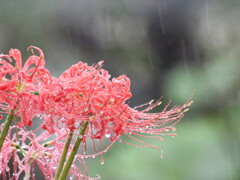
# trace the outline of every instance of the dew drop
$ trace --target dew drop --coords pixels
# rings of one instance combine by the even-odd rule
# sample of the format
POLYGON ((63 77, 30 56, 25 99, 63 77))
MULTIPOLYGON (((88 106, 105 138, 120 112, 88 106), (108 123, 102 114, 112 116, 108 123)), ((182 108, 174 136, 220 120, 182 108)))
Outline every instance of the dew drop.
POLYGON ((176 128, 174 127, 172 127, 172 131, 175 132, 176 132, 176 128))
POLYGON ((110 134, 106 134, 105 137, 108 138, 110 137, 110 134))
POLYGON ((161 154, 161 159, 164 159, 164 154, 161 154))
POLYGON ((104 164, 104 160, 103 156, 101 156, 100 163, 102 166, 104 164))
POLYGON ((83 136, 81 135, 79 135, 78 138, 83 138, 83 136))
POLYGON ((177 135, 175 134, 174 134, 169 135, 173 138, 177 135))

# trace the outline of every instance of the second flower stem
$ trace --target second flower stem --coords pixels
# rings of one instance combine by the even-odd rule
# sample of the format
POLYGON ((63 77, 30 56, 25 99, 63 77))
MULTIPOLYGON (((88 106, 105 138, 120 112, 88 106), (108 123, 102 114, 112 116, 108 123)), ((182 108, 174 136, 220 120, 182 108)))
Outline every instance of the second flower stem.
POLYGON ((78 136, 74 146, 70 154, 62 172, 58 180, 65 180, 66 178, 73 161, 74 161, 75 156, 77 153, 79 147, 81 143, 87 127, 88 126, 88 122, 86 120, 86 123, 85 121, 81 127, 79 134, 79 136, 78 136))
POLYGON ((71 131, 68 136, 68 137, 64 146, 63 152, 59 163, 57 171, 55 175, 55 180, 59 180, 58 179, 62 171, 63 165, 64 167, 64 163, 66 159, 67 154, 72 138, 73 132, 71 131))

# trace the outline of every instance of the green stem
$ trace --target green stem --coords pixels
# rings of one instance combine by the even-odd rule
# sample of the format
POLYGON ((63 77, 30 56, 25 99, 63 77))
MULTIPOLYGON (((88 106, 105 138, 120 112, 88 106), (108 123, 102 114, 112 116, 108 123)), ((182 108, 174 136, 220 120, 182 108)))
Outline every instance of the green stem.
POLYGON ((82 136, 85 134, 86 127, 87 129, 88 122, 84 122, 80 130, 79 135, 72 150, 68 159, 60 176, 58 180, 65 180, 69 171, 70 168, 77 152, 83 138, 82 136))
POLYGON ((30 174, 29 170, 30 172, 30 168, 27 172, 25 169, 25 175, 24 180, 29 180, 30 178, 30 174))
POLYGON ((11 110, 7 117, 5 122, 4 125, 4 126, 0 135, 0 152, 3 145, 4 141, 9 129, 11 123, 14 115, 14 110, 11 110))
POLYGON ((59 180, 58 179, 62 171, 64 164, 64 163, 66 159, 67 154, 72 138, 73 132, 71 131, 69 135, 68 136, 68 137, 64 146, 63 152, 59 163, 57 171, 55 175, 55 180, 59 180))

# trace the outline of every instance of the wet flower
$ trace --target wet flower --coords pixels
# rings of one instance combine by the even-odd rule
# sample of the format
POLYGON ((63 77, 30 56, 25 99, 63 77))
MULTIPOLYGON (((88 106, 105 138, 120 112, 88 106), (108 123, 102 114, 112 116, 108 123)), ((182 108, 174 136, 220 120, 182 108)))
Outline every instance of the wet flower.
POLYGON ((141 106, 133 108, 129 107, 127 100, 131 97, 130 86, 130 79, 123 75, 117 78, 110 79, 110 76, 107 71, 102 69, 102 61, 94 66, 88 66, 86 63, 80 62, 72 66, 59 77, 58 85, 56 87, 52 96, 47 95, 46 101, 53 107, 44 109, 51 109, 52 111, 45 119, 46 129, 51 128, 52 132, 55 132, 49 125, 68 127, 72 130, 78 129, 82 123, 86 121, 90 124, 84 137, 94 139, 102 139, 106 137, 110 138, 113 141, 120 138, 121 135, 125 135, 139 142, 145 146, 152 146, 138 140, 135 136, 141 136, 159 139, 161 135, 167 135, 174 136, 176 133, 167 133, 165 132, 171 130, 175 131, 174 125, 184 116, 184 112, 188 110, 187 108, 191 105, 192 101, 190 100, 181 106, 175 106, 168 110, 169 104, 160 112, 156 113, 149 113, 150 110, 161 104, 160 100, 154 103, 153 101, 141 106), (143 110, 137 110, 145 106, 147 107, 143 110))
POLYGON ((32 49, 32 54, 27 60, 22 67, 22 61, 21 52, 16 49, 11 49, 8 55, 1 54, 0 57, 0 113, 9 113, 12 109, 17 116, 21 117, 21 121, 18 125, 20 126, 32 124, 32 118, 38 113, 38 109, 39 99, 33 92, 37 91, 41 88, 41 84, 49 77, 49 72, 44 68, 45 62, 43 52, 38 48, 33 46, 29 46, 28 50, 32 49), (41 56, 34 55, 33 49, 36 49, 41 56))
POLYGON ((104 153, 118 140, 127 144, 143 147, 151 147, 160 150, 157 146, 151 145, 144 141, 141 137, 163 140, 162 135, 175 136, 175 126, 184 115, 188 108, 192 104, 191 97, 183 106, 174 106, 169 109, 170 103, 165 106, 160 112, 151 112, 154 108, 161 105, 161 99, 155 102, 151 102, 132 108, 129 105, 129 100, 131 96, 130 86, 131 84, 129 78, 124 75, 112 79, 106 70, 102 69, 103 61, 101 61, 95 65, 89 67, 86 63, 80 62, 72 66, 67 70, 58 78, 52 77, 47 69, 45 69, 45 62, 43 53, 39 48, 31 46, 32 54, 23 66, 20 50, 15 49, 11 49, 8 55, 0 55, 0 113, 8 113, 5 125, 1 127, 0 146, 0 176, 4 179, 18 179, 24 172, 26 180, 30 177, 34 179, 35 167, 39 168, 46 179, 54 179, 59 180, 66 179, 67 174, 78 179, 88 179, 87 169, 83 158, 98 156, 104 153), (30 131, 26 129, 25 125, 32 125, 34 117, 38 117, 42 120, 39 127, 34 131, 30 131), (106 149, 102 149, 101 142, 99 151, 97 151, 95 140, 102 142, 103 139, 110 139, 110 144, 106 149), (92 140, 95 153, 91 154, 87 153, 87 140, 92 140), (12 172, 8 167, 10 161, 14 161, 12 172), (127 137, 136 142, 133 144, 121 137, 127 137), (34 55, 33 49, 38 50, 39 56, 34 55), (15 126, 10 126, 13 117, 15 120, 15 126), (58 172, 55 171, 59 165, 58 172), (42 131, 39 135, 38 131, 42 131))
MULTIPOLYGON (((56 130, 54 134, 51 134, 46 131, 43 131, 38 129, 34 131, 29 131, 24 128, 19 129, 18 136, 14 135, 11 135, 11 132, 15 130, 12 126, 4 143, 0 156, 0 175, 1 179, 5 180, 12 179, 20 179, 23 175, 27 179, 29 178, 34 179, 38 179, 38 177, 35 177, 39 168, 41 176, 48 180, 53 179, 61 156, 63 147, 64 145, 64 141, 67 135, 67 131, 64 129, 60 129, 56 130)), ((87 167, 85 162, 83 158, 78 157, 73 165, 69 175, 75 177, 80 180, 86 178, 84 179, 88 179, 87 173, 87 167)), ((69 151, 73 148, 71 144, 69 151)), ((97 178, 91 178, 94 179, 99 179, 97 178)))

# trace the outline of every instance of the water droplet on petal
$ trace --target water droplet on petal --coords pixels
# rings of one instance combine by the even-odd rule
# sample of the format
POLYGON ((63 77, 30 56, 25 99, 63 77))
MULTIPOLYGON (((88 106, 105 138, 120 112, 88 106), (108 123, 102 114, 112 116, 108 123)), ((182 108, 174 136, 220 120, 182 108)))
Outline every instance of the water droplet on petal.
POLYGON ((105 137, 108 138, 110 137, 110 134, 106 134, 105 137))

